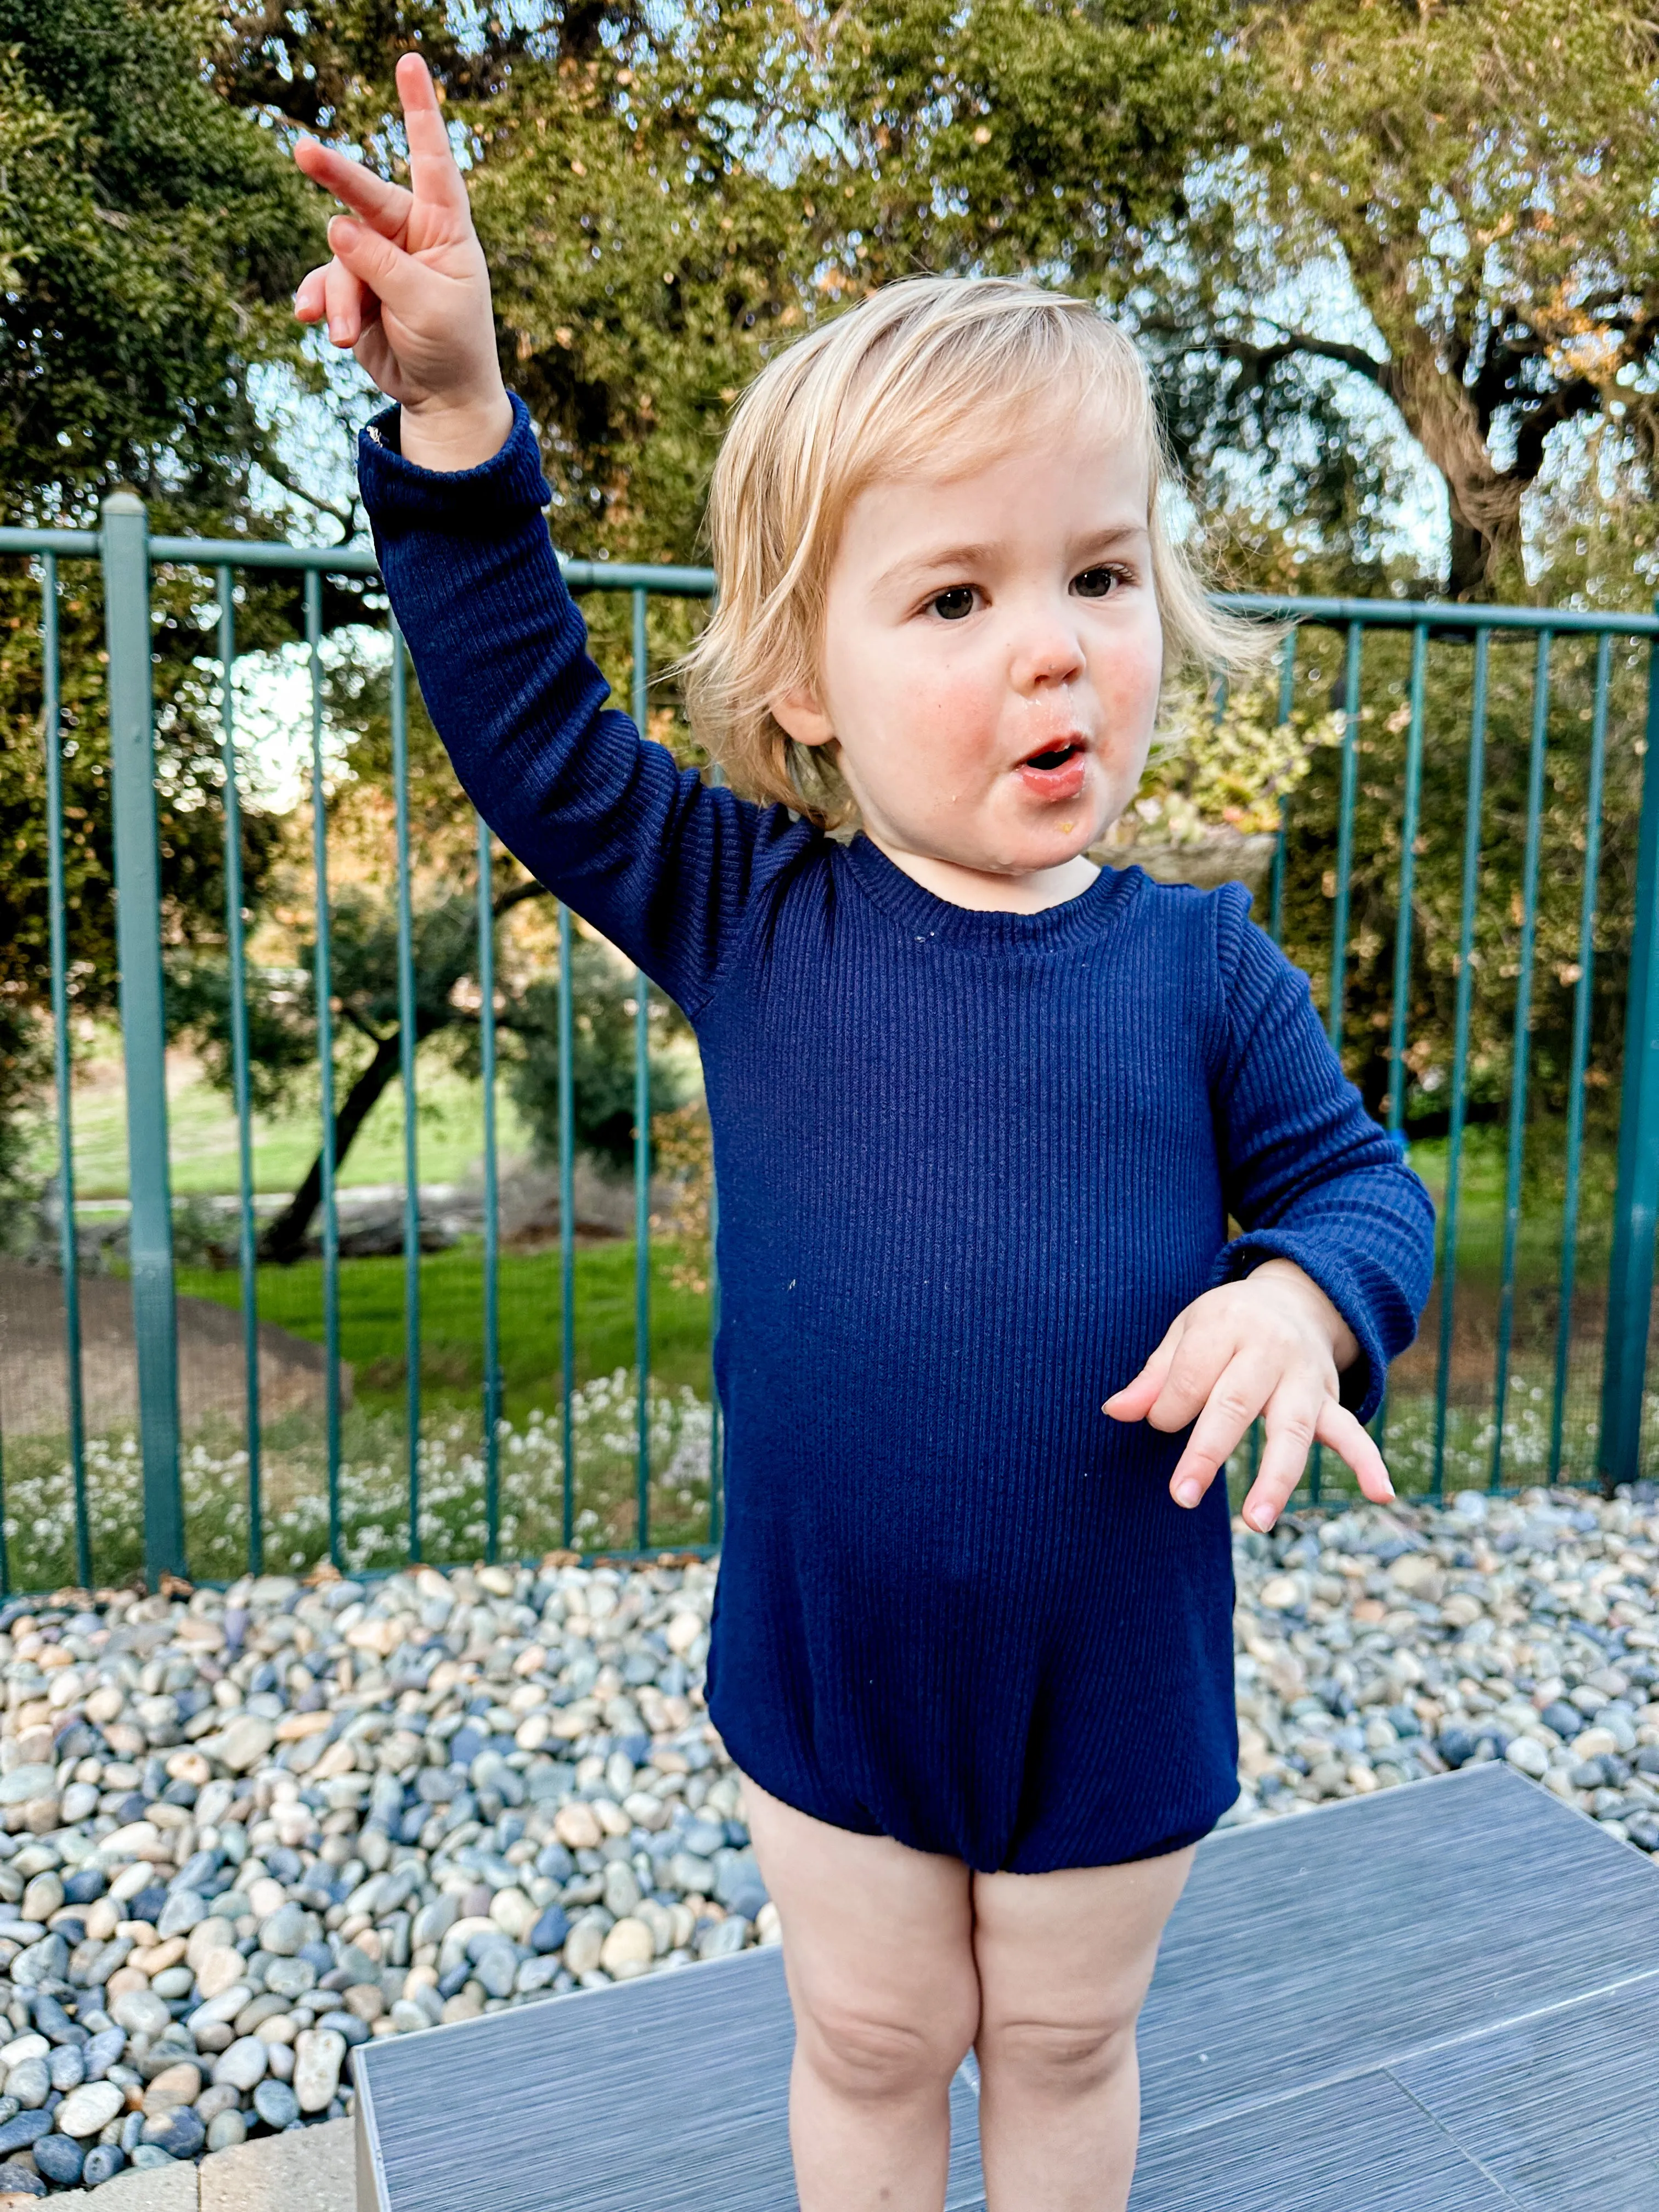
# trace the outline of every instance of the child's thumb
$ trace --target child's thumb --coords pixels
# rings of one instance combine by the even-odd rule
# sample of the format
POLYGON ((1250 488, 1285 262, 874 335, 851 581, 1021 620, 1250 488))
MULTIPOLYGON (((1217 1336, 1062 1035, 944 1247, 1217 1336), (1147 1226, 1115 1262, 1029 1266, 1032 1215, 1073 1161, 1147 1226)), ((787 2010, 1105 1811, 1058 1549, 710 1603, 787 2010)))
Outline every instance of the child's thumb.
POLYGON ((1103 1404, 1102 1411, 1115 1419, 1129 1422, 1143 1419, 1158 1398, 1170 1371, 1184 1328, 1184 1316, 1178 1316, 1140 1370, 1103 1404))
POLYGON ((395 312, 412 307, 422 272, 414 258, 373 229, 344 216, 331 219, 327 232, 329 245, 340 263, 395 312))

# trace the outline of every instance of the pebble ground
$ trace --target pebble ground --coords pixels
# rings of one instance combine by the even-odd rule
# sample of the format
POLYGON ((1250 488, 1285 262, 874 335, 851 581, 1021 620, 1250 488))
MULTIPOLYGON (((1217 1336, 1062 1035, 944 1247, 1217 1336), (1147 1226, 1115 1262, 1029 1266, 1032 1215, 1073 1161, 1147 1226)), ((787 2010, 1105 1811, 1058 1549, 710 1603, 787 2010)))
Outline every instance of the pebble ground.
MULTIPOLYGON (((555 1554, 537 1568, 416 1569, 383 1580, 246 1578, 224 1591, 61 1593, 0 1609, 0 2202, 40 2196, 344 2113, 352 2045, 729 1954, 779 1934, 740 1817, 739 1784, 701 1704, 714 1569, 703 1562, 591 1569, 555 1554)), ((1644 1851, 1659 1850, 1659 1509, 1645 1485, 1609 1504, 1569 1492, 1292 1516, 1270 1539, 1237 1531, 1241 1794, 1227 1823, 1265 1819, 1498 1757, 1644 1851)))

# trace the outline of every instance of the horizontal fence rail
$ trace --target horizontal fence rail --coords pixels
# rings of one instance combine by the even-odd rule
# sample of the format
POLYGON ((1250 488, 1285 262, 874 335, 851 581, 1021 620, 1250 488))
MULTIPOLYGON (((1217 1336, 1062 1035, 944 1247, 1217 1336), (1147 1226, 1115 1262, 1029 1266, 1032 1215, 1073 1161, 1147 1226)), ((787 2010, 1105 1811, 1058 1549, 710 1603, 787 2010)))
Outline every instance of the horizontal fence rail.
MULTIPOLYGON (((1227 595, 1219 603, 1285 630, 1274 684, 1275 732, 1330 726, 1285 787, 1258 884, 1256 912, 1313 978, 1332 1042, 1402 1146, 1443 1096, 1436 1297, 1419 1346, 1397 1368, 1376 1427, 1404 1490, 1626 1479, 1641 1472, 1659 1182, 1659 616, 1429 603, 1227 595), (1607 1030, 1608 854, 1629 934, 1611 951, 1623 974, 1622 1040, 1607 1030), (1587 1374, 1582 1321, 1602 1293, 1599 1370, 1587 1374), (1540 1006, 1548 1017, 1545 1066, 1537 1062, 1540 1006)), ((427 1332, 440 1291, 422 1250, 419 841, 406 650, 391 620, 364 603, 349 620, 381 625, 391 811, 394 1057, 402 1111, 398 1249, 383 1261, 347 1258, 342 1246, 341 1102, 362 1042, 338 988, 349 854, 334 838, 326 591, 377 581, 369 550, 150 536, 130 494, 108 502, 100 532, 0 531, 39 581, 56 1146, 54 1266, 62 1280, 65 1408, 53 1455, 66 1484, 64 1571, 89 1584, 110 1546, 98 1518, 113 1447, 90 1416, 72 1113, 75 922, 64 870, 64 564, 96 562, 106 654, 127 1157, 135 1437, 145 1571, 212 1574, 186 1493, 210 1455, 182 1401, 157 836, 152 611, 160 573, 198 576, 208 592, 216 686, 228 997, 227 1085, 234 1123, 234 1259, 241 1407, 238 1568, 294 1565, 295 1419, 263 1392, 262 1359, 283 1277, 261 1254, 240 635, 243 599, 269 579, 296 587, 295 641, 303 655, 319 1244, 307 1317, 320 1376, 313 1549, 344 1569, 418 1561, 436 1550, 495 1559, 526 1532, 574 1550, 713 1549, 721 1540, 721 1424, 711 1381, 702 1497, 685 1486, 684 1421, 670 1420, 653 1370, 653 1008, 661 1000, 632 974, 632 1369, 625 1485, 619 1405, 579 1382, 576 1064, 580 1024, 574 918, 554 905, 557 1270, 504 1287, 500 1014, 506 883, 489 831, 475 816, 466 959, 475 1002, 483 1207, 476 1249, 477 1433, 457 1474, 450 1437, 454 1391, 434 1370, 427 1332), (379 1468, 398 1525, 363 1528, 362 1423, 349 1401, 359 1301, 347 1295, 376 1267, 377 1297, 396 1286, 401 1375, 395 1465, 379 1468), (557 1282, 552 1423, 529 1416, 544 1457, 529 1468, 518 1325, 557 1282), (581 1459, 608 1455, 601 1494, 581 1459)), ((653 605, 708 598, 711 571, 561 559, 577 592, 623 596, 636 721, 650 725, 653 605)), ((18 1439, 0 1437, 0 1480, 15 1486, 18 1439)), ((0 1489, 0 1592, 15 1579, 0 1489)), ((719 1328, 709 1188, 708 1333, 719 1328)), ((1333 1484, 1316 1454, 1307 1481, 1314 1502, 1333 1484)))

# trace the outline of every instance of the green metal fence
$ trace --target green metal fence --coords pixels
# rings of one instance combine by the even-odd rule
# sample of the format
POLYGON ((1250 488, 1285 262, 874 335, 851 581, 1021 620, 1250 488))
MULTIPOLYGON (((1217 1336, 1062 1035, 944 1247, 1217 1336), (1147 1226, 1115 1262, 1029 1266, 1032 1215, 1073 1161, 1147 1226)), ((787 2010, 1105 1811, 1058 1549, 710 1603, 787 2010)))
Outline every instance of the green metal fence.
MULTIPOLYGON (((1642 1472, 1659 1170, 1659 617, 1514 608, 1236 597, 1226 604, 1289 625, 1278 690, 1278 720, 1325 704, 1340 717, 1334 739, 1282 805, 1258 911, 1314 974, 1338 1048, 1370 1054, 1376 1111, 1402 1137, 1432 1078, 1445 1099, 1437 1296, 1413 1368, 1398 1370, 1378 1424, 1404 1486, 1632 1479, 1642 1472), (1554 943, 1572 911, 1569 960, 1556 958, 1545 1012, 1560 1031, 1546 1071, 1564 1109, 1541 1134, 1532 1094, 1541 930, 1554 943), (1618 963, 1627 964, 1621 1048, 1594 1033, 1611 915, 1618 963), (1421 867, 1425 856, 1455 842, 1456 896, 1444 913, 1431 912, 1421 867), (1446 1065, 1413 1062, 1422 1024, 1439 1019, 1446 1065), (1495 1172, 1491 1203, 1472 1230, 1472 1177, 1482 1160, 1495 1172), (1602 1205, 1598 1132, 1617 1130, 1616 1177, 1602 1205), (1528 1195, 1528 1160, 1548 1152, 1547 1222, 1528 1195), (1617 1112, 1595 1110, 1595 1080, 1614 1060, 1617 1112), (1609 884, 1603 817, 1617 800, 1617 884, 1609 884), (1589 1373, 1580 1324, 1607 1291, 1589 1373)), ((373 580, 368 550, 149 538, 142 504, 129 494, 108 501, 99 532, 0 532, 0 551, 31 562, 39 582, 58 1158, 64 1425, 51 1455, 64 1484, 75 1574, 83 1585, 108 1570, 100 1551, 98 1484, 112 1462, 88 1418, 70 1087, 74 927, 64 887, 59 611, 64 563, 96 563, 102 571, 130 1201, 127 1266, 137 1370, 136 1437, 144 1565, 151 1577, 213 1571, 186 1508, 192 1442, 181 1413, 158 850, 151 599, 155 571, 197 571, 211 581, 222 751, 231 1089, 237 1143, 236 1274, 242 1374, 240 1504, 246 1565, 271 1559, 271 1436, 260 1397, 262 1268, 258 1238, 236 673, 238 576, 286 571, 300 578, 308 681, 313 957, 321 1162, 319 1547, 338 1565, 363 1564, 349 1539, 339 1163, 333 1158, 338 1039, 334 1033, 323 587, 329 578, 373 580)), ((475 959, 483 1103, 476 1548, 492 1559, 524 1527, 526 1485, 547 1488, 537 1502, 542 1535, 573 1547, 718 1547, 720 1533, 719 1408, 708 1386, 706 1492, 696 1528, 655 1505, 652 1394, 650 986, 634 980, 632 1521, 623 1540, 582 1510, 570 913, 558 908, 557 1449, 526 1474, 504 1416, 493 843, 477 825, 475 959)), ((432 1425, 423 1400, 422 1206, 406 656, 394 630, 389 677, 400 1079, 403 1119, 400 1526, 381 1532, 381 1554, 415 1560, 424 1550, 432 1425)), ((634 709, 646 722, 653 599, 702 598, 713 591, 708 571, 569 562, 573 588, 628 595, 634 709)), ((1309 1476, 1316 1499, 1329 1486, 1316 1462, 1309 1476)))

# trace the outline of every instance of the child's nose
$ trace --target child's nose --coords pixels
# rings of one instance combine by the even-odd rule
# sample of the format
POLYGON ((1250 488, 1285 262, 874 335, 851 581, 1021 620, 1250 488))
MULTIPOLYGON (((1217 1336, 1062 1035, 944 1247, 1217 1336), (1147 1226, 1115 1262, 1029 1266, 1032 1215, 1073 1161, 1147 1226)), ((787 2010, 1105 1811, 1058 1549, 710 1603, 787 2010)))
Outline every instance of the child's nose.
POLYGON ((1034 619, 1024 625, 1016 643, 1012 672, 1015 686, 1022 691, 1037 691, 1074 678, 1085 665, 1085 657, 1075 625, 1057 615, 1034 619))

